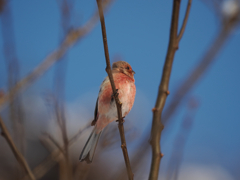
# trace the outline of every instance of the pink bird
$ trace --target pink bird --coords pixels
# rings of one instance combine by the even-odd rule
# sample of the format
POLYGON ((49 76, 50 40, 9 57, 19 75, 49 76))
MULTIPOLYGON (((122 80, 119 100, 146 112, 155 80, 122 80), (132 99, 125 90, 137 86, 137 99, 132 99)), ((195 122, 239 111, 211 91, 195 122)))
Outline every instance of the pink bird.
MULTIPOLYGON (((118 119, 116 104, 113 95, 111 84, 108 75, 101 85, 95 108, 94 119, 91 124, 95 126, 86 143, 83 149, 79 158, 80 161, 87 161, 87 163, 91 163, 94 155, 99 138, 103 130, 109 123, 114 121, 118 119)), ((118 94, 119 99, 122 104, 122 116, 125 117, 130 111, 134 103, 136 91, 134 76, 135 72, 133 71, 131 66, 127 62, 119 61, 112 64, 112 72, 114 81, 118 94)))

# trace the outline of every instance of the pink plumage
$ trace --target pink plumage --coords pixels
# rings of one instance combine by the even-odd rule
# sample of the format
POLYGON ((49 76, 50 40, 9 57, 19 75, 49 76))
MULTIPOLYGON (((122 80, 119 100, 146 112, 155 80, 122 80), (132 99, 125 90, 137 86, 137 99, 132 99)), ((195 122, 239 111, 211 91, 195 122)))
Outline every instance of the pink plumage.
MULTIPOLYGON (((116 104, 113 95, 111 84, 109 80, 108 75, 101 85, 97 101, 94 115, 95 115, 94 119, 92 123, 95 126, 86 143, 79 158, 80 161, 86 161, 91 164, 97 144, 97 143, 101 134, 103 130, 109 123, 114 121, 118 119, 116 104)), ((133 71, 131 66, 127 62, 121 61, 113 63, 112 68, 113 77, 115 85, 118 90, 119 96, 118 94, 119 99, 122 104, 122 116, 125 117, 130 111, 133 105, 135 97, 136 91, 134 76, 135 72, 133 71)))

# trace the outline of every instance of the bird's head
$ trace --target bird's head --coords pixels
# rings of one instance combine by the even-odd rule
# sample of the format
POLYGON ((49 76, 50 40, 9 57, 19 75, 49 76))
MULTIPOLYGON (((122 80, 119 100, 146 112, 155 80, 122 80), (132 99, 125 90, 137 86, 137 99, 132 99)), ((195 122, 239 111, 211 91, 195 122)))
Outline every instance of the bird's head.
POLYGON ((134 76, 135 72, 133 71, 131 65, 124 61, 116 61, 118 62, 114 62, 112 66, 112 70, 115 71, 123 73, 132 78, 134 78, 134 76))

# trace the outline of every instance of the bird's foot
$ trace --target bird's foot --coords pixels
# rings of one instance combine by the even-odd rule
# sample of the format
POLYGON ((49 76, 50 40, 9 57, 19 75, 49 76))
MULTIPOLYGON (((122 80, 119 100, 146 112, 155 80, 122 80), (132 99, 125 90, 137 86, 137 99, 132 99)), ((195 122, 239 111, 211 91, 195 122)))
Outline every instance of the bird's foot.
POLYGON ((115 99, 113 98, 116 97, 119 95, 118 90, 117 88, 116 91, 116 92, 111 95, 111 100, 115 99))
POLYGON ((95 126, 95 125, 97 121, 95 119, 91 122, 91 126, 95 126))
MULTIPOLYGON (((125 117, 126 116, 122 117, 122 123, 126 122, 125 121, 124 119, 125 117)), ((119 122, 119 120, 116 120, 116 122, 119 122)))

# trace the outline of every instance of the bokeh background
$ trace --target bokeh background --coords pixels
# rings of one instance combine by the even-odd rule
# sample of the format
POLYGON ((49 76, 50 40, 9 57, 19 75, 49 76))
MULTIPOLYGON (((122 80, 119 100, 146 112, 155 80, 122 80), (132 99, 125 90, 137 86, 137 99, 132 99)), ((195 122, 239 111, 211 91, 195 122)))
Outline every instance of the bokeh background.
MULTIPOLYGON (((236 25, 212 62, 184 98, 165 124, 161 141, 164 156, 161 162, 160 173, 160 179, 198 180, 236 180, 240 178, 239 168, 240 164, 240 69, 240 29, 236 25)), ((62 137, 55 115, 53 99, 58 99, 66 120, 68 138, 73 137, 76 133, 93 119, 93 115, 100 84, 107 75, 105 71, 105 60, 100 23, 98 23, 83 38, 70 48, 62 59, 24 89, 18 98, 18 111, 12 111, 9 104, 1 109, 1 115, 17 144, 33 169, 43 162, 53 150, 58 149, 53 145, 49 148, 42 144, 42 139, 46 139, 46 133, 54 137, 59 144, 63 144, 62 137), (11 116, 12 112, 19 113, 11 116)), ((172 10, 172 1, 125 1, 113 1, 105 12, 105 18, 111 63, 120 59, 129 62, 136 73, 135 77, 137 92, 134 107, 126 118, 125 127, 130 159, 136 159, 133 163, 135 179, 147 179, 149 174, 151 158, 151 149, 148 142, 152 118, 152 112, 156 99, 168 45, 172 10)), ((73 29, 83 26, 93 15, 97 9, 96 1, 92 0, 84 1, 67 1, 69 10, 68 15, 64 22, 63 9, 64 0, 48 1, 22 1, 12 0, 7 2, 9 16, 1 14, 0 34, 0 86, 2 94, 8 93, 10 74, 14 74, 13 81, 18 81, 30 73, 36 67, 51 53, 58 48, 66 34, 73 29), (11 73, 9 68, 8 57, 15 57, 11 73), (10 53, 6 53, 6 46, 10 49, 10 53)), ((239 1, 215 1, 193 0, 186 29, 175 56, 169 87, 170 94, 167 99, 165 110, 173 99, 173 95, 211 46, 223 26, 222 19, 237 8, 239 1)), ((96 152, 94 162, 90 165, 78 162, 79 155, 93 127, 86 128, 81 135, 69 148, 69 155, 73 179, 124 179, 125 170, 123 158, 120 146, 120 140, 116 123, 112 123, 105 131, 96 152)), ((20 179, 24 176, 24 172, 15 159, 4 138, 0 136, 0 179, 20 179)), ((64 179, 64 158, 52 159, 54 165, 38 179, 64 179)), ((188 0, 183 0, 181 4, 179 26, 181 26, 188 0)))

